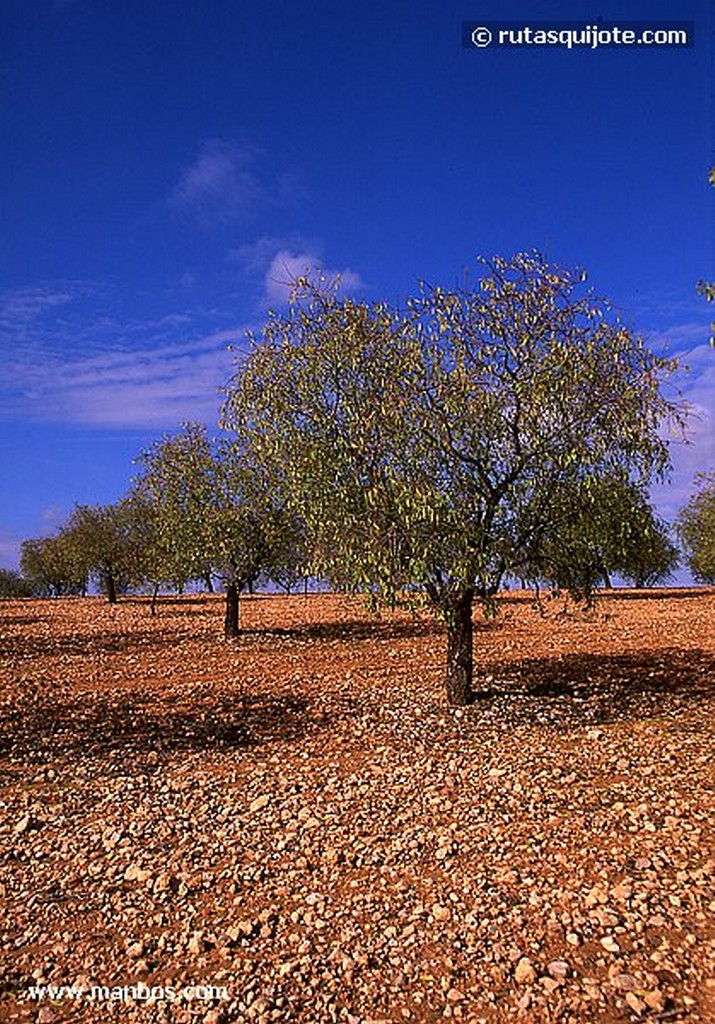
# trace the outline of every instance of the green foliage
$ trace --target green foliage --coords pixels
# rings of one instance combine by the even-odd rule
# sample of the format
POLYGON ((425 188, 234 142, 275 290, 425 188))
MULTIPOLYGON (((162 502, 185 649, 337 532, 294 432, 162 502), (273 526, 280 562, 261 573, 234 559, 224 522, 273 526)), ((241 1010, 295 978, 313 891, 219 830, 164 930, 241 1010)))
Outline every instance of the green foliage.
POLYGON ((176 571, 163 541, 159 516, 157 507, 148 500, 147 496, 133 489, 123 502, 128 541, 130 539, 131 567, 131 575, 135 583, 149 583, 156 589, 165 586, 182 591, 187 581, 187 577, 176 571))
POLYGON ((486 275, 471 289, 423 288, 402 312, 383 303, 356 302, 304 282, 287 314, 271 314, 248 359, 239 365, 224 407, 224 423, 268 475, 272 487, 294 508, 306 527, 313 571, 336 584, 393 599, 411 587, 423 591, 445 613, 459 592, 469 590, 488 607, 505 574, 545 562, 539 539, 555 536, 560 517, 559 497, 609 475, 643 484, 666 471, 669 457, 658 426, 677 411, 660 395, 659 384, 675 364, 655 356, 588 293, 580 294, 583 276, 549 265, 537 254, 519 254, 510 261, 497 258, 486 264, 486 275))
POLYGON ((131 506, 126 500, 104 506, 76 505, 59 535, 74 554, 75 561, 81 568, 84 575, 94 579, 112 603, 119 594, 141 580, 137 546, 132 528, 131 506))
POLYGON ((672 542, 669 525, 657 518, 649 505, 643 511, 642 516, 630 520, 629 543, 628 547, 614 563, 614 570, 638 588, 650 587, 668 583, 681 562, 679 548, 672 542))
POLYGON ((696 490, 678 516, 677 525, 678 534, 685 550, 687 563, 695 579, 704 583, 715 584, 715 471, 705 474, 700 474, 696 479, 696 490))
POLYGON ((134 483, 132 494, 137 506, 145 510, 147 524, 154 540, 150 547, 154 561, 153 573, 161 582, 171 582, 181 586, 189 579, 204 575, 209 567, 210 521, 215 515, 216 494, 213 488, 215 472, 213 453, 204 428, 195 424, 187 424, 180 435, 164 437, 139 457, 143 472, 134 483))
POLYGON ((22 542, 20 564, 22 574, 29 584, 33 592, 41 596, 63 596, 84 593, 88 582, 88 575, 83 560, 78 556, 78 552, 71 540, 63 531, 57 535, 45 538, 29 539, 22 542))
POLYGON ((617 574, 631 581, 638 587, 649 586, 668 579, 679 562, 677 548, 669 539, 668 528, 655 514, 645 491, 627 479, 611 474, 600 478, 588 478, 554 496, 548 531, 539 540, 538 573, 521 572, 523 579, 533 575, 560 589, 588 598, 596 585, 610 586, 612 577, 617 574))
POLYGON ((583 564, 584 551, 595 542, 596 526, 586 545, 578 531, 564 529, 564 509, 583 502, 598 481, 616 479, 640 489, 669 469, 668 450, 661 431, 664 419, 678 420, 678 408, 663 397, 659 385, 676 364, 654 355, 582 287, 584 276, 548 264, 537 254, 519 254, 510 261, 494 258, 474 288, 425 287, 401 311, 386 304, 342 300, 321 282, 299 281, 287 314, 272 313, 228 389, 223 416, 241 451, 266 474, 267 486, 304 526, 311 573, 380 601, 424 594, 446 621, 448 631, 447 696, 458 705, 472 700, 471 612, 474 599, 490 613, 504 576, 553 572, 556 540, 569 588, 590 593, 598 568, 583 564))
POLYGON ((297 531, 288 529, 288 522, 263 486, 260 473, 245 460, 209 438, 203 425, 188 423, 175 435, 166 435, 140 456, 142 472, 133 484, 133 500, 143 509, 153 537, 149 548, 155 561, 154 578, 181 582, 213 573, 225 582, 243 588, 252 585, 273 566, 288 565, 296 550, 297 531))
POLYGON ((0 569, 0 599, 8 599, 29 597, 33 595, 33 588, 31 582, 19 573, 13 570, 4 569, 0 569))

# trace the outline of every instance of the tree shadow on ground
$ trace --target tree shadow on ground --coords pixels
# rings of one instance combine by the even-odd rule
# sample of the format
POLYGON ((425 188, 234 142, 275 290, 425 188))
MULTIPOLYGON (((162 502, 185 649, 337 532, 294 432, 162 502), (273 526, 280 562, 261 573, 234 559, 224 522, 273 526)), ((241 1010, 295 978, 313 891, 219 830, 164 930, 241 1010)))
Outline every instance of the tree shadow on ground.
MULTIPOLYGON (((51 620, 50 616, 32 615, 10 615, 4 614, 0 616, 0 621, 5 628, 16 625, 23 627, 50 622, 51 620)), ((1 601, 0 603, 0 611, 1 609, 1 601)))
MULTIPOLYGON (((16 636, 0 641, 0 658, 17 662, 50 656, 90 657, 144 653, 152 649, 172 648, 179 643, 217 643, 220 635, 219 628, 181 630, 156 628, 148 630, 103 630, 97 633, 76 633, 64 636, 16 636)), ((272 628, 253 627, 241 629, 239 636, 230 641, 240 649, 241 643, 266 645, 275 642, 341 642, 347 644, 363 641, 411 639, 441 635, 444 631, 442 625, 435 621, 387 622, 383 620, 368 621, 355 619, 339 623, 318 623, 272 628)))
MULTIPOLYGON (((212 604, 216 604, 223 595, 219 593, 181 594, 170 594, 162 593, 157 596, 155 602, 157 609, 174 607, 189 609, 199 607, 205 609, 212 604)), ((153 601, 152 597, 145 594, 126 596, 121 597, 118 603, 120 605, 127 605, 144 608, 149 611, 153 601)))
POLYGON ((715 594, 714 588, 702 587, 694 587, 690 588, 675 588, 671 589, 665 588, 618 588, 603 592, 597 592, 596 601, 596 607, 599 601, 620 600, 668 601, 677 600, 698 600, 709 594, 715 594))
POLYGON ((395 622, 377 618, 372 620, 356 619, 330 623, 309 623, 286 627, 276 627, 268 629, 256 628, 242 630, 241 636, 265 640, 278 639, 305 641, 339 641, 347 643, 369 640, 395 640, 425 637, 444 634, 444 626, 436 620, 422 619, 395 622))
POLYGON ((484 666, 483 678, 491 681, 480 690, 477 679, 477 703, 485 705, 511 697, 516 698, 515 708, 527 709, 538 705, 548 712, 548 705, 558 703, 562 709, 567 706, 570 714, 592 719, 595 711, 597 721, 604 721, 649 716, 687 702, 696 702, 715 697, 715 654, 702 650, 669 649, 656 652, 648 650, 626 654, 575 654, 552 658, 536 658, 484 666))
POLYGON ((170 647, 187 640, 199 642, 216 638, 216 630, 197 630, 155 629, 139 631, 133 628, 128 630, 102 630, 96 633, 75 633, 63 636, 14 636, 0 642, 0 657, 9 659, 30 660, 38 657, 64 655, 80 657, 111 654, 123 654, 155 648, 170 647))
POLYGON ((146 755, 250 749, 267 743, 295 742, 329 728, 337 714, 341 717, 349 710, 347 706, 331 712, 305 698, 286 695, 213 695, 209 692, 202 699, 166 704, 134 694, 119 697, 100 693, 73 695, 50 705, 38 691, 31 700, 5 707, 0 715, 0 757, 27 764, 42 764, 69 758, 105 758, 122 761, 132 766, 146 755))

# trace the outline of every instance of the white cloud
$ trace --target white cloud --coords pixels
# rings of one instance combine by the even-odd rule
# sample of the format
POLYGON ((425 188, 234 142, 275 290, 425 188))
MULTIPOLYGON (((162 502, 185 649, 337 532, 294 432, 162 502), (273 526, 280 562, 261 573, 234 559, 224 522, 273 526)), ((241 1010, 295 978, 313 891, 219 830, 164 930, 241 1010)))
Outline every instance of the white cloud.
POLYGON ((183 170, 169 197, 168 204, 173 210, 188 214, 204 227, 233 223, 251 217, 267 200, 267 194, 255 170, 257 154, 254 150, 220 139, 212 139, 203 143, 195 161, 183 170))
POLYGON ((249 273, 260 273, 262 276, 278 251, 289 250, 296 252, 310 252, 312 262, 321 249, 318 243, 298 235, 285 236, 263 235, 253 242, 244 244, 232 250, 229 255, 229 260, 239 265, 249 273))
POLYGON ((0 416, 4 421, 57 422, 113 427, 170 427, 187 418, 216 422, 221 402, 219 390, 232 375, 233 361, 227 346, 242 342, 244 328, 206 329, 220 314, 216 311, 192 310, 167 313, 143 320, 123 320, 71 300, 88 295, 86 288, 23 288, 0 295, 0 342, 2 346, 4 375, 0 379, 0 416))
POLYGON ((18 334, 24 331, 28 325, 36 321, 49 311, 70 303, 80 295, 88 291, 87 287, 74 283, 59 286, 48 286, 42 285, 22 287, 3 291, 0 295, 0 337, 12 335, 15 341, 18 334))
POLYGON ((261 275, 263 279, 263 293, 260 306, 280 306, 287 303, 297 278, 307 276, 314 280, 319 277, 330 282, 339 282, 340 289, 343 294, 355 293, 365 287, 359 274, 350 268, 338 269, 326 266, 321 255, 322 247, 317 240, 296 236, 287 237, 264 235, 252 243, 245 244, 231 251, 229 259, 238 264, 250 275, 261 275))
POLYGON ((288 301, 297 279, 303 276, 314 277, 317 270, 315 257, 309 253, 295 253, 288 250, 282 250, 275 254, 265 274, 264 280, 266 301, 270 305, 282 305, 288 301))
POLYGON ((674 381, 689 410, 689 418, 685 442, 674 438, 671 447, 673 469, 670 484, 654 487, 653 498, 664 517, 672 521, 683 506, 692 492, 694 478, 698 473, 715 468, 715 350, 705 343, 680 353, 682 364, 689 365, 689 372, 679 371, 674 381))
POLYGON ((44 421, 58 421, 106 427, 152 427, 173 426, 186 419, 217 421, 220 404, 219 388, 226 383, 232 372, 232 358, 227 346, 241 337, 239 331, 220 331, 198 339, 161 346, 135 346, 64 361, 57 359, 34 372, 22 396, 15 404, 22 404, 30 417, 44 421))
POLYGON ((709 321, 703 320, 695 320, 679 324, 661 331, 649 331, 645 333, 650 348, 657 353, 665 352, 672 354, 682 359, 689 353, 707 343, 710 335, 710 328, 709 321))
POLYGON ((51 505, 44 508, 41 513, 42 522, 51 526, 55 525, 61 521, 64 517, 64 511, 59 506, 51 505))
POLYGON ((304 276, 314 279, 318 277, 339 283, 340 290, 345 294, 360 290, 364 286, 359 274, 349 268, 338 270, 322 266, 311 252, 294 252, 290 250, 281 250, 275 254, 265 274, 265 297, 268 305, 282 305, 289 301, 290 295, 298 278, 304 276))

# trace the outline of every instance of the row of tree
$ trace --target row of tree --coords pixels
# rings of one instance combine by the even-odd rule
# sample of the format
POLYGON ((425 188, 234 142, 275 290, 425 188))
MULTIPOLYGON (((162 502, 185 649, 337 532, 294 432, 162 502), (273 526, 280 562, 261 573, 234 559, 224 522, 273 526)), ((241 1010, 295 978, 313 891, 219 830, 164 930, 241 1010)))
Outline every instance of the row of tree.
MULTIPOLYGON (((252 522, 225 519, 226 529, 211 539, 209 523, 198 513, 207 507, 200 501, 178 504, 172 509, 176 525, 168 527, 165 507, 163 514, 166 541, 162 541, 157 516, 160 506, 149 504, 134 492, 117 504, 106 506, 77 506, 66 523, 52 536, 23 541, 20 572, 0 568, 0 597, 86 595, 91 581, 115 604, 118 594, 149 587, 155 598, 159 591, 183 592, 191 582, 200 582, 212 593, 217 583, 227 589, 251 590, 261 582, 272 583, 289 593, 309 571, 302 532, 285 517, 273 517, 271 539, 254 515, 252 522), (189 512, 200 525, 193 538, 189 528, 189 512)), ((549 555, 549 578, 540 577, 547 585, 579 594, 587 594, 589 585, 610 587, 615 574, 640 589, 669 581, 680 562, 680 553, 665 522, 654 517, 652 510, 635 491, 618 494, 605 482, 602 495, 593 494, 578 518, 566 520, 561 535, 554 538, 549 555), (616 534, 625 519, 611 512, 613 500, 635 503, 627 545, 616 534)), ((697 582, 715 584, 715 473, 700 475, 696 491, 678 517, 675 531, 682 545, 685 562, 697 582)), ((203 427, 190 423, 180 434, 157 443, 157 452, 208 444, 203 427)), ((537 582, 525 568, 520 578, 524 584, 537 582)))
POLYGON ((298 580, 304 558, 296 519, 284 513, 242 461, 233 458, 224 441, 212 441, 202 425, 186 424, 179 434, 163 437, 139 457, 141 470, 127 495, 117 503, 103 506, 77 505, 68 519, 53 536, 23 541, 21 552, 22 583, 33 593, 55 596, 84 594, 92 582, 115 604, 120 593, 139 588, 150 588, 155 599, 160 590, 183 591, 192 581, 201 581, 210 592, 217 583, 226 591, 226 634, 238 635, 239 594, 245 589, 252 590, 260 579, 270 579, 288 591, 298 580))
MULTIPOLYGON (((666 579, 677 563, 677 550, 647 497, 650 483, 667 475, 669 460, 664 424, 683 424, 682 408, 664 396, 663 385, 676 364, 655 355, 584 287, 584 275, 550 265, 537 254, 519 254, 509 261, 496 257, 476 283, 449 290, 425 286, 402 308, 341 298, 331 282, 300 279, 287 313, 272 313, 226 390, 220 443, 211 441, 202 427, 187 424, 179 435, 164 437, 140 457, 141 471, 124 501, 106 508, 78 507, 56 537, 25 542, 21 567, 29 579, 42 578, 53 593, 78 592, 94 576, 113 600, 121 587, 139 583, 180 588, 191 579, 220 580, 226 589, 226 632, 237 633, 239 593, 265 575, 287 587, 303 573, 322 577, 335 588, 364 592, 376 600, 427 600, 447 624, 447 692, 453 704, 469 703, 472 693, 472 618, 475 602, 491 613, 506 578, 541 581, 585 597, 616 573, 641 585, 666 579), (72 568, 61 578, 52 574, 59 563, 72 568)), ((695 576, 715 580, 715 568, 699 556, 701 510, 715 486, 708 480, 681 518, 681 532, 695 576)))

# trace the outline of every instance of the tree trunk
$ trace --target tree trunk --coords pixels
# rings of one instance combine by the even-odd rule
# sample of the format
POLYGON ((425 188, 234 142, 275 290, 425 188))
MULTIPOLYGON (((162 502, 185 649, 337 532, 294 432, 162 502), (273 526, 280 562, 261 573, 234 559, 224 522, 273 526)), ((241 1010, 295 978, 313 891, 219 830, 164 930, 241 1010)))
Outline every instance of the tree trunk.
POLYGON ((117 596, 116 585, 113 573, 110 570, 106 575, 106 586, 108 601, 111 604, 117 604, 117 596))
POLYGON ((225 613, 224 633, 227 638, 236 638, 239 634, 239 589, 236 583, 230 581, 226 588, 225 613))
POLYGON ((213 581, 210 572, 207 572, 203 578, 206 589, 209 594, 213 594, 214 592, 213 581))
POLYGON ((470 589, 461 590, 450 602, 446 610, 447 632, 448 639, 447 652, 446 687, 448 701, 451 705, 464 706, 473 703, 475 696, 472 686, 473 678, 473 632, 472 615, 474 592, 470 589))
POLYGON ((151 615, 154 616, 156 615, 156 607, 157 599, 159 588, 159 584, 155 584, 153 589, 150 608, 151 610, 151 615))

